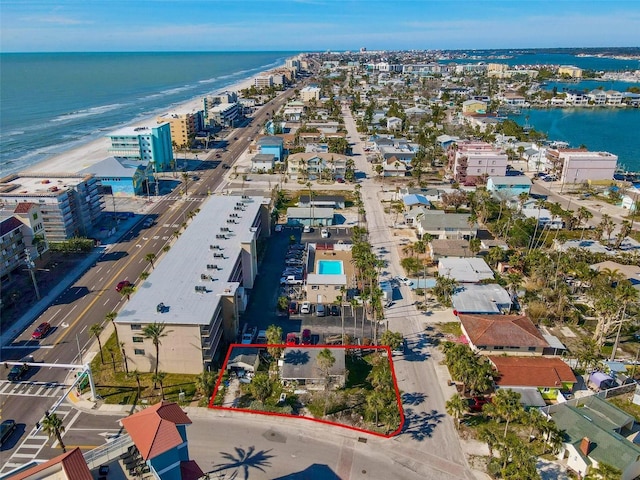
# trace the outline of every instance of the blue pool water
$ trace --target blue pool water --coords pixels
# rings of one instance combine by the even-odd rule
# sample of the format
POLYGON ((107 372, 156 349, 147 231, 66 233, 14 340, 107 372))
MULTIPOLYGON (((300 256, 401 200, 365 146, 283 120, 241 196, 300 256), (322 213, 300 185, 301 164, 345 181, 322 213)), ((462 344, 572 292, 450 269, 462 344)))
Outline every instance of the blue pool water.
POLYGON ((343 274, 343 262, 340 260, 318 260, 318 274, 331 275, 339 275, 343 274))

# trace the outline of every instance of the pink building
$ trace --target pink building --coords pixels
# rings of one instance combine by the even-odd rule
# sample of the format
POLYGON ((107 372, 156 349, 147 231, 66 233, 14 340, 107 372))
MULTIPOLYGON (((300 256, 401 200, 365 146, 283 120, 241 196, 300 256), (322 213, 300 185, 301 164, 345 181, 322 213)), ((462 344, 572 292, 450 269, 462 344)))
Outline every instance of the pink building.
POLYGON ((449 150, 449 165, 453 173, 455 180, 461 183, 475 183, 480 179, 496 176, 505 176, 507 167, 508 156, 502 151, 495 149, 490 143, 474 141, 472 142, 457 143, 457 149, 449 150))
POLYGON ((618 158, 616 155, 606 152, 591 152, 584 149, 551 149, 547 151, 547 157, 552 163, 560 181, 563 183, 571 184, 582 183, 587 181, 612 180, 615 170, 618 158))

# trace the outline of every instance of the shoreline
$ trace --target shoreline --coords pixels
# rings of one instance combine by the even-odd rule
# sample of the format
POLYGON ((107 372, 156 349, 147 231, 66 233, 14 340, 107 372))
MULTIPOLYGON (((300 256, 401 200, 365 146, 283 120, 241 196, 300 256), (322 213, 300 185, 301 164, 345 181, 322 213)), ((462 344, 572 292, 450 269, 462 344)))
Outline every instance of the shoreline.
MULTIPOLYGON (((108 149, 111 145, 109 140, 104 134, 101 138, 97 138, 78 145, 72 146, 67 150, 62 151, 14 173, 20 175, 36 174, 40 175, 45 174, 76 173, 109 157, 108 149)), ((237 93, 251 86, 255 77, 267 73, 261 72, 228 85, 219 88, 184 102, 159 108, 155 114, 129 122, 125 122, 119 126, 114 126, 113 130, 124 127, 152 123, 159 112, 177 110, 203 110, 203 97, 213 95, 226 91, 233 91, 237 93)), ((273 69, 286 65, 282 64, 273 69)))

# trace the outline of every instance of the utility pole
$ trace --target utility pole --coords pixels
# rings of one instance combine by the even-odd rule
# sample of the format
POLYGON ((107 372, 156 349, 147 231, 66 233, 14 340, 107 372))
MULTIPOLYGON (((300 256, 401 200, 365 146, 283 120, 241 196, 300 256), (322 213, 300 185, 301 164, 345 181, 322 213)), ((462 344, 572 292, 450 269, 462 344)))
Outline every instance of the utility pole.
POLYGON ((37 299, 40 301, 41 297, 35 274, 35 264, 31 258, 29 250, 25 248, 25 262, 30 274, 34 287, 37 299))

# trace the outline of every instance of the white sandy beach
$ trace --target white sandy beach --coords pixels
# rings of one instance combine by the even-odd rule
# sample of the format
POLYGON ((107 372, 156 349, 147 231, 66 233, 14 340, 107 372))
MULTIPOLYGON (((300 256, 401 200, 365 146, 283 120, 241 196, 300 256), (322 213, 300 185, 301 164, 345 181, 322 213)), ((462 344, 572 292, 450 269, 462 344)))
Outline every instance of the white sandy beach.
MULTIPOLYGON (((40 174, 45 173, 51 174, 70 173, 75 173, 96 163, 110 156, 108 150, 110 146, 109 139, 105 136, 46 159, 20 173, 36 173, 40 174)), ((171 110, 182 111, 193 111, 203 109, 203 100, 204 96, 200 96, 185 103, 171 107, 171 110)), ((215 92, 233 91, 238 92, 249 87, 253 84, 255 76, 253 76, 219 90, 215 92)), ((155 123, 155 115, 147 118, 141 121, 137 121, 128 125, 137 125, 155 123)), ((263 72, 257 75, 265 74, 263 72)))

